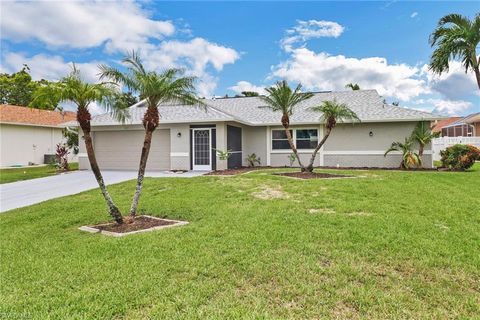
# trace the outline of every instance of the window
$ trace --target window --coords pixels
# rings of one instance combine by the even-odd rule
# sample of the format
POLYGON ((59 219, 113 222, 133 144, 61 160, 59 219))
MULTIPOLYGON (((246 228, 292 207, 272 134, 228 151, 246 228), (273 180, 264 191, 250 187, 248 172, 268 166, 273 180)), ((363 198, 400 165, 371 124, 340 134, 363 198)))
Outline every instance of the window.
MULTIPOLYGON (((275 150, 290 149, 290 146, 288 142, 285 130, 272 130, 272 149, 275 150)), ((290 130, 290 133, 293 137, 293 132, 294 131, 290 130)))
POLYGON ((305 130, 304 129, 300 130, 296 130, 296 145, 297 149, 315 149, 316 146, 317 148, 318 142, 318 131, 315 129, 309 129, 305 130))
MULTIPOLYGON (((318 129, 296 129, 290 130, 290 134, 291 134, 297 149, 313 149, 317 146, 318 142, 318 129)), ((272 130, 272 150, 289 150, 290 146, 288 142, 285 130, 272 130)))

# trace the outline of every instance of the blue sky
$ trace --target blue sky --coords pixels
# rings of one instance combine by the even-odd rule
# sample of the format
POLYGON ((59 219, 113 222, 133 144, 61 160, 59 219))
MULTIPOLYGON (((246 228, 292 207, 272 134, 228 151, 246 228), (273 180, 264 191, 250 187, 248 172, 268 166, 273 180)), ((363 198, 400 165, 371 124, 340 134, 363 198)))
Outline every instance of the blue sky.
POLYGON ((184 67, 187 73, 198 76, 198 93, 203 96, 235 94, 243 90, 261 90, 280 79, 287 79, 293 84, 301 82, 307 90, 344 90, 345 83, 356 82, 364 89, 375 89, 390 102, 399 101, 402 106, 448 114, 466 114, 480 111, 480 95, 472 73, 466 75, 459 62, 453 62, 450 72, 439 77, 432 74, 426 66, 432 51, 428 43, 428 36, 435 27, 439 18, 448 13, 459 13, 472 17, 480 11, 479 2, 405 2, 401 1, 379 2, 159 2, 152 1, 101 2, 1 2, 1 69, 5 72, 13 72, 20 69, 23 63, 28 63, 34 78, 58 79, 67 72, 69 63, 75 61, 88 81, 95 81, 97 63, 117 64, 127 50, 138 49, 148 68, 161 70, 170 67, 184 67), (23 19, 19 19, 18 12, 22 12, 23 19))

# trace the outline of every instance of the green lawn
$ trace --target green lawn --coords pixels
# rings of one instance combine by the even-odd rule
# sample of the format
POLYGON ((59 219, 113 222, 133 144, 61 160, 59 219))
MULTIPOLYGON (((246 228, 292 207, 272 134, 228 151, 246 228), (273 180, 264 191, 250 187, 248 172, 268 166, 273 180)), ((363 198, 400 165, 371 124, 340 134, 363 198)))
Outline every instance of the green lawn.
MULTIPOLYGON (((477 318, 480 311, 480 165, 470 172, 351 171, 356 179, 318 180, 301 180, 271 175, 271 171, 259 171, 233 177, 206 176, 191 179, 171 178, 145 180, 144 196, 141 201, 143 211, 153 215, 191 221, 187 226, 119 238, 81 232, 79 226, 108 220, 99 190, 46 202, 0 215, 0 240, 1 252, 0 275, 0 316, 42 319, 282 319, 287 318, 310 319, 328 318, 347 319, 418 319, 477 318)), ((109 187, 122 209, 127 211, 134 188, 134 180, 109 187)))
MULTIPOLYGON (((49 176, 57 174, 55 167, 47 165, 48 166, 32 167, 11 168, 5 169, 0 169, 0 184, 8 183, 18 181, 26 180, 43 177, 49 176)), ((70 163, 70 170, 78 170, 78 163, 70 163)))

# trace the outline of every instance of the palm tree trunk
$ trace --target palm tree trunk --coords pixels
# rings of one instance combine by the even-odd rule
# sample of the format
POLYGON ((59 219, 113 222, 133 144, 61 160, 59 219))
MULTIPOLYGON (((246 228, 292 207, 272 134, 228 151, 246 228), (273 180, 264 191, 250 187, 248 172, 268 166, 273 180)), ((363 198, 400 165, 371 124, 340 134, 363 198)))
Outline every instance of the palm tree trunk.
POLYGON ((136 216, 139 200, 142 190, 145 171, 151 145, 152 136, 155 128, 151 128, 147 126, 145 134, 144 142, 141 155, 139 168, 136 187, 135 193, 133 198, 130 213, 131 218, 136 216))
POLYGON ((293 142, 293 140, 292 136, 290 132, 289 123, 289 115, 287 114, 283 114, 281 121, 286 133, 287 140, 295 156, 296 157, 302 172, 306 170, 305 169, 298 155, 298 151, 293 142))
POLYGON ((331 133, 331 129, 327 128, 326 134, 324 136, 320 142, 319 142, 312 155, 309 163, 305 170, 308 172, 313 172, 313 167, 316 156, 318 152, 324 144, 328 138, 331 133))
POLYGON ((79 119, 80 126, 82 129, 84 137, 86 149, 91 168, 93 172, 108 207, 109 213, 115 221, 119 224, 123 224, 123 219, 120 211, 113 201, 107 190, 104 180, 98 165, 94 151, 93 146, 92 140, 90 132, 90 125, 89 121, 82 121, 79 119))
POLYGON ((480 90, 480 70, 478 64, 475 68, 474 66, 474 72, 476 77, 477 83, 477 84, 480 90))

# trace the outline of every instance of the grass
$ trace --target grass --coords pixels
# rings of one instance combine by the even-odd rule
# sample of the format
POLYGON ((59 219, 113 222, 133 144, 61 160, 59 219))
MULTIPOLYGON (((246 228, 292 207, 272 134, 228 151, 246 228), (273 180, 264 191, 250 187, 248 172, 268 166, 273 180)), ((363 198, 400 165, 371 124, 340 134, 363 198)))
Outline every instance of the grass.
MULTIPOLYGON (((78 226, 107 221, 104 204, 98 190, 46 202, 0 215, 1 262, 0 267, 0 315, 31 317, 35 319, 275 319, 298 318, 376 319, 409 318, 419 319, 474 318, 480 314, 480 200, 479 194, 480 164, 476 165, 471 172, 332 171, 358 176, 349 179, 301 180, 272 175, 270 171, 258 171, 233 177, 206 176, 189 179, 172 178, 146 179, 141 205, 143 212, 153 215, 190 221, 188 226, 118 238, 80 232, 78 226)), ((108 188, 122 209, 127 211, 135 183, 130 181, 108 188)))
MULTIPOLYGON (((57 174, 56 167, 48 165, 44 166, 26 167, 16 168, 0 169, 0 184, 32 179, 37 178, 49 176, 57 174)), ((78 163, 70 163, 70 170, 78 170, 78 163)))

